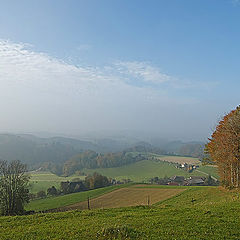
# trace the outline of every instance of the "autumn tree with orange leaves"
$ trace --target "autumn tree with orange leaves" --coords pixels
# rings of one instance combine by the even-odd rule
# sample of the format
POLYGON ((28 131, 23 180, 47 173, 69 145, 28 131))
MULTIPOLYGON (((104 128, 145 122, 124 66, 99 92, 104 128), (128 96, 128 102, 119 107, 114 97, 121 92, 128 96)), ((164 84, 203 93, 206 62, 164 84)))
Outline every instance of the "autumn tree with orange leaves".
POLYGON ((223 118, 219 123, 214 132, 209 140, 209 142, 206 146, 206 151, 209 155, 212 161, 217 165, 222 184, 227 187, 240 187, 240 105, 237 108, 225 116, 223 118))

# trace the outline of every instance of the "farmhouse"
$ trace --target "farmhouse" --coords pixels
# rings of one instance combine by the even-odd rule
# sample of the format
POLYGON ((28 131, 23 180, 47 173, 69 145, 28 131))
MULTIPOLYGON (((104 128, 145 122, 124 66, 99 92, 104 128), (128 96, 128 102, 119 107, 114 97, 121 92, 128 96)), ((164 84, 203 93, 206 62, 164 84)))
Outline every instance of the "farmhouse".
POLYGON ((185 176, 174 176, 170 178, 170 183, 169 181, 168 185, 184 185, 185 178, 183 177, 185 176))
POLYGON ((191 164, 184 163, 182 164, 178 164, 177 163, 176 168, 182 169, 186 171, 191 172, 194 170, 195 170, 200 166, 191 164))
POLYGON ((174 176, 170 178, 171 181, 181 183, 184 181, 184 176, 174 176))
POLYGON ((206 178, 204 177, 192 176, 188 178, 187 181, 187 185, 192 186, 201 185, 199 186, 204 185, 206 178))

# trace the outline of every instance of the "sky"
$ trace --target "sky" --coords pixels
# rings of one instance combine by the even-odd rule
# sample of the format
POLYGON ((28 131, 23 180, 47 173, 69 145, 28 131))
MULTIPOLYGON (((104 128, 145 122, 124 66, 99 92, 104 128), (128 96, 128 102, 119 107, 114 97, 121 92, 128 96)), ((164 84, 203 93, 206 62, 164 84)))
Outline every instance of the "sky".
POLYGON ((40 0, 14 0, 8 1, 0 0, 0 92, 1 96, 0 107, 1 111, 0 132, 47 132, 68 134, 81 136, 94 132, 132 132, 161 138, 189 140, 207 140, 220 118, 239 105, 240 73, 240 1, 236 0, 92 0, 40 0))

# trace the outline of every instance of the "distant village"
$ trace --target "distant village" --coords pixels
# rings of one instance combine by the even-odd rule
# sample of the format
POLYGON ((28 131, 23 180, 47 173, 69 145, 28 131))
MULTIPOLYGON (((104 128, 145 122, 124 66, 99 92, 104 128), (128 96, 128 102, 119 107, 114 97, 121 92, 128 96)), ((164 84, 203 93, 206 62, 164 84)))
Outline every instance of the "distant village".
POLYGON ((151 179, 150 178, 150 183, 153 184, 165 185, 174 186, 215 186, 219 185, 219 182, 214 179, 210 176, 210 175, 206 177, 200 176, 191 176, 187 178, 186 178, 183 176, 175 176, 168 178, 169 177, 161 178, 155 177, 151 179))

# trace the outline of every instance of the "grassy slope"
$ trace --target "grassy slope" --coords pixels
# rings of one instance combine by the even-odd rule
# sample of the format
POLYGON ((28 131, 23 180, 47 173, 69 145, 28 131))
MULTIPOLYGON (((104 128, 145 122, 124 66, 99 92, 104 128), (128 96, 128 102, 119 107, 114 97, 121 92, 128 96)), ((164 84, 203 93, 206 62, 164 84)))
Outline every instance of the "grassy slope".
POLYGON ((218 179, 219 177, 217 170, 217 167, 209 165, 210 166, 201 166, 198 170, 206 173, 218 179))
POLYGON ((156 176, 161 177, 162 177, 166 176, 171 177, 175 175, 178 175, 187 177, 192 175, 199 176, 205 175, 198 172, 194 172, 190 174, 187 172, 183 170, 179 169, 176 168, 175 165, 167 162, 159 161, 144 160, 142 161, 131 164, 119 167, 114 168, 110 168, 88 169, 84 169, 83 171, 88 174, 91 174, 96 171, 97 172, 103 175, 121 180, 122 179, 126 179, 130 178, 132 180, 136 182, 147 181, 151 178, 156 176))
MULTIPOLYGON (((139 182, 146 181, 155 176, 162 177, 166 176, 170 177, 175 175, 179 175, 187 177, 191 175, 200 176, 206 176, 198 172, 194 172, 191 174, 189 174, 185 171, 175 168, 174 164, 171 164, 167 162, 159 161, 153 161, 145 160, 139 162, 124 166, 115 168, 91 169, 85 169, 84 172, 90 174, 96 171, 106 176, 119 179, 118 180, 131 178, 130 179, 134 181, 139 182)), ((53 174, 49 172, 38 172, 36 173, 31 173, 30 190, 32 193, 36 193, 41 190, 46 191, 49 187, 54 186, 59 189, 60 185, 60 182, 70 180, 74 178, 79 178, 84 179, 84 176, 80 176, 74 175, 70 177, 60 177, 53 174)), ((158 157, 162 159, 175 161, 185 159, 189 159, 189 161, 196 161, 196 158, 192 158, 175 156, 166 156, 148 153, 147 156, 153 156, 158 157)), ((217 169, 211 166, 200 166, 199 170, 206 173, 218 178, 217 169)))
POLYGON ((30 190, 32 193, 36 193, 42 190, 46 191, 49 187, 55 186, 56 188, 60 188, 60 182, 62 181, 66 181, 70 180, 74 178, 79 178, 83 179, 86 177, 74 175, 70 177, 60 177, 56 175, 49 172, 31 172, 30 175, 31 176, 30 181, 30 190))
POLYGON ((131 239, 215 239, 239 239, 240 231, 240 220, 239 216, 240 212, 240 208, 239 199, 236 198, 236 193, 223 191, 216 187, 190 187, 188 190, 179 195, 152 207, 137 207, 102 210, 78 211, 50 214, 39 214, 30 216, 4 217, 0 217, 0 239, 87 239, 111 239, 106 237, 98 238, 99 234, 101 235, 103 229, 120 226, 126 226, 132 229, 139 236, 131 239), (197 199, 192 205, 191 198, 197 199))
POLYGON ((48 198, 31 201, 26 207, 26 210, 43 211, 45 210, 57 208, 65 206, 84 201, 86 201, 88 197, 93 198, 95 198, 99 196, 112 191, 116 189, 124 187, 129 185, 119 185, 117 186, 111 186, 88 191, 70 194, 65 195, 56 197, 48 197, 48 198))

